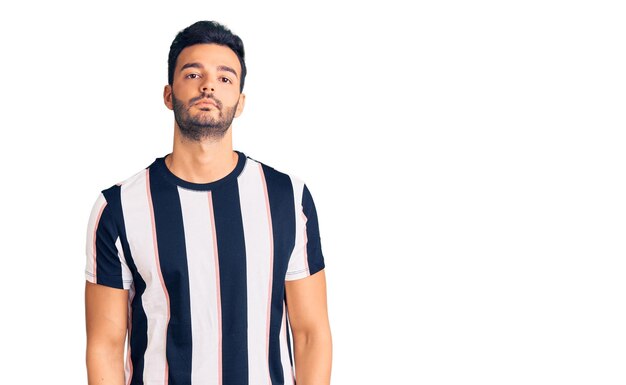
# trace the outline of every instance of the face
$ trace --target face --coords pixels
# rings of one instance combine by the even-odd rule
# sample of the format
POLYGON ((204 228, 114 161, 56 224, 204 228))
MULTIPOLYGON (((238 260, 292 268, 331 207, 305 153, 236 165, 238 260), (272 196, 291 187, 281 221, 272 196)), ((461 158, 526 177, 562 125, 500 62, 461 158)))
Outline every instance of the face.
POLYGON ((174 111, 175 120, 181 134, 188 139, 195 141, 201 141, 205 139, 218 140, 224 136, 230 127, 233 119, 242 113, 245 97, 240 91, 240 82, 241 66, 235 53, 228 47, 215 44, 196 44, 183 49, 177 59, 172 85, 166 85, 164 92, 164 101, 167 107, 174 111))

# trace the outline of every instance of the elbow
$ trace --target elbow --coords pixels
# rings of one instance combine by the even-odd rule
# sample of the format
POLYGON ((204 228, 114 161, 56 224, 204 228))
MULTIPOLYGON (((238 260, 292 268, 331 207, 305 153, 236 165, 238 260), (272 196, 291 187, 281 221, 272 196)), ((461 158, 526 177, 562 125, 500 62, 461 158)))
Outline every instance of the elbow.
POLYGON ((108 339, 88 338, 86 348, 86 363, 88 367, 95 362, 113 362, 121 360, 123 361, 124 351, 124 340, 120 341, 116 339, 108 339))
POLYGON ((321 345, 326 347, 331 350, 332 346, 332 338, 331 334, 330 329, 327 324, 322 326, 312 328, 308 328, 301 330, 293 330, 294 346, 299 347, 304 347, 314 345, 321 345))

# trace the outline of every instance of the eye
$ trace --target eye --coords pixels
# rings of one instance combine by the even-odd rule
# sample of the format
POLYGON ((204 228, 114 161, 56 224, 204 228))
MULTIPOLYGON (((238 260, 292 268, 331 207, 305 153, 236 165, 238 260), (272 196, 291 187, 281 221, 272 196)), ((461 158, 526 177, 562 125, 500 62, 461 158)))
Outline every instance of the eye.
POLYGON ((184 77, 190 79, 195 79, 200 78, 200 75, 196 73, 191 73, 187 75, 184 77))
POLYGON ((225 83, 232 83, 232 82, 229 78, 225 77, 221 77, 220 80, 225 83))

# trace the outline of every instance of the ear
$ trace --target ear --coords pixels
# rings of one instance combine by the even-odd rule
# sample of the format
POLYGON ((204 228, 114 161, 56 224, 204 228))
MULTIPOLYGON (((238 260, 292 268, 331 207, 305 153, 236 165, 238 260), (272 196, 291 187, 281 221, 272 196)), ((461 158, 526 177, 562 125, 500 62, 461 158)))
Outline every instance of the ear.
POLYGON ((168 84, 164 88, 163 99, 164 97, 164 103, 168 109, 173 110, 172 91, 172 86, 168 84))
POLYGON ((245 94, 241 93, 239 97, 239 98, 235 114, 235 117, 239 117, 243 111, 245 103, 245 94))

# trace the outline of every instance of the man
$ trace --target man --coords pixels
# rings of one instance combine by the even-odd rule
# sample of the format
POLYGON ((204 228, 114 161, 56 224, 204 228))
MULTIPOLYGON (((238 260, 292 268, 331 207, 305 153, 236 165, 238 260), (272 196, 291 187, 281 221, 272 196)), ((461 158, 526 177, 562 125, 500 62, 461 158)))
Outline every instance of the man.
POLYGON ((309 190, 302 181, 233 150, 231 122, 243 112, 245 96, 242 92, 246 73, 243 42, 227 28, 215 22, 200 21, 179 32, 169 49, 168 82, 164 90, 164 104, 175 113, 174 150, 120 183, 101 191, 93 206, 88 224, 85 297, 87 340, 86 358, 89 384, 206 384, 229 385, 260 384, 290 384, 315 385, 330 384, 331 358, 331 338, 327 312, 324 266, 315 207, 309 190), (127 357, 124 364, 124 343, 128 331, 127 357))

